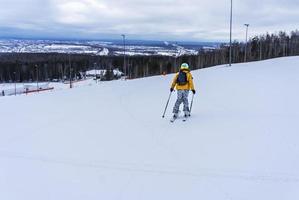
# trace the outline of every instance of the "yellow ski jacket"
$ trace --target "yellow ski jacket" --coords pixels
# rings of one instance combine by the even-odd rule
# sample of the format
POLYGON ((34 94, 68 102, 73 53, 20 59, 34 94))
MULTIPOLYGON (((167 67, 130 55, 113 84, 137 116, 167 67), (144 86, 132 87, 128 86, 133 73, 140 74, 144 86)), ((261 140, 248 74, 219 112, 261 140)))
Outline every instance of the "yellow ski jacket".
POLYGON ((189 70, 181 70, 186 73, 187 77, 187 84, 183 85, 179 85, 177 84, 177 80, 179 73, 180 72, 176 73, 176 74, 172 82, 171 88, 176 88, 176 90, 195 90, 194 86, 193 79, 192 75, 189 70))

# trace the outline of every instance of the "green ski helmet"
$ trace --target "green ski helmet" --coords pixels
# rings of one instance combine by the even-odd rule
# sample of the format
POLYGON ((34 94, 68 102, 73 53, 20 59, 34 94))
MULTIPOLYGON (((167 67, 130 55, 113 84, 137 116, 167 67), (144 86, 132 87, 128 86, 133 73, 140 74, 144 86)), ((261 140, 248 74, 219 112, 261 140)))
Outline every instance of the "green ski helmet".
POLYGON ((186 69, 184 70, 189 70, 189 65, 186 63, 182 63, 180 69, 182 70, 186 69))

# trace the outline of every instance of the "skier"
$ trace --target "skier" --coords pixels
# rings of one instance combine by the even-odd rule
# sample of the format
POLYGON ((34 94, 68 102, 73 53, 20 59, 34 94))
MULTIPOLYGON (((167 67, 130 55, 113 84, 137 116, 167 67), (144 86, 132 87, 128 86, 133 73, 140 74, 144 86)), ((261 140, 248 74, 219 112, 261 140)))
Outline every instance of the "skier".
POLYGON ((193 79, 191 72, 190 74, 189 66, 187 63, 183 63, 180 68, 180 70, 175 76, 172 83, 170 90, 172 92, 173 92, 175 87, 177 91, 177 99, 173 109, 173 117, 171 121, 173 122, 178 116, 179 112, 179 108, 182 102, 184 104, 184 108, 183 109, 184 113, 184 117, 186 118, 190 116, 190 112, 189 108, 188 99, 189 90, 190 90, 195 94, 196 92, 194 88, 193 79))

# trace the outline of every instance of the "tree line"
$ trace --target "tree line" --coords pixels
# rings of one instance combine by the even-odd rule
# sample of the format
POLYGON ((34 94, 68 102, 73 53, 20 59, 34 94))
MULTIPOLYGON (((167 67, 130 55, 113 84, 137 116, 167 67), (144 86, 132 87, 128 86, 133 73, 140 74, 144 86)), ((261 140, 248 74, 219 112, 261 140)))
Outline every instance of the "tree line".
MULTIPOLYGON (((109 71, 115 68, 127 73, 128 78, 138 78, 163 74, 175 73, 182 62, 188 62, 192 70, 204 68, 228 63, 229 59, 229 46, 223 43, 218 49, 199 49, 197 55, 182 56, 178 57, 164 56, 126 56, 126 67, 123 66, 124 61, 122 56, 97 56, 89 54, 71 54, 49 53, 0 53, 0 82, 28 82, 37 80, 42 81, 60 81, 78 78, 81 73, 93 69, 105 69, 109 71)), ((279 57, 299 55, 299 31, 297 30, 288 34, 285 32, 280 32, 276 34, 265 34, 251 38, 247 43, 235 41, 232 44, 232 63, 238 63, 244 62, 245 56, 245 49, 247 50, 246 61, 256 61, 279 57)))

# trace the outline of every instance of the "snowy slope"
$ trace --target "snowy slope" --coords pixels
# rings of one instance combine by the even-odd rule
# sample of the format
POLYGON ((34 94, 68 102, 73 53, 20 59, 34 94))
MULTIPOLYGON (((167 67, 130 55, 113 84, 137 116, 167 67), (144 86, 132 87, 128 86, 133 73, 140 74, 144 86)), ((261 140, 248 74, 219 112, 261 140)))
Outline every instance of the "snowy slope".
MULTIPOLYGON (((34 95, 0 98, 0 199, 11 200, 27 199, 34 200, 54 200, 137 199, 158 199, 253 200, 293 200, 299 198, 299 108, 298 104, 299 100, 299 57, 289 57, 253 63, 239 64, 232 67, 219 66, 193 72, 195 84, 198 92, 195 98, 192 118, 186 122, 177 121, 173 124, 169 123, 172 108, 168 108, 167 119, 161 119, 162 112, 168 96, 169 85, 173 75, 161 76, 129 81, 116 81, 78 87, 71 90, 62 90, 34 95)), ((173 96, 170 105, 174 104, 175 96, 173 96)))

